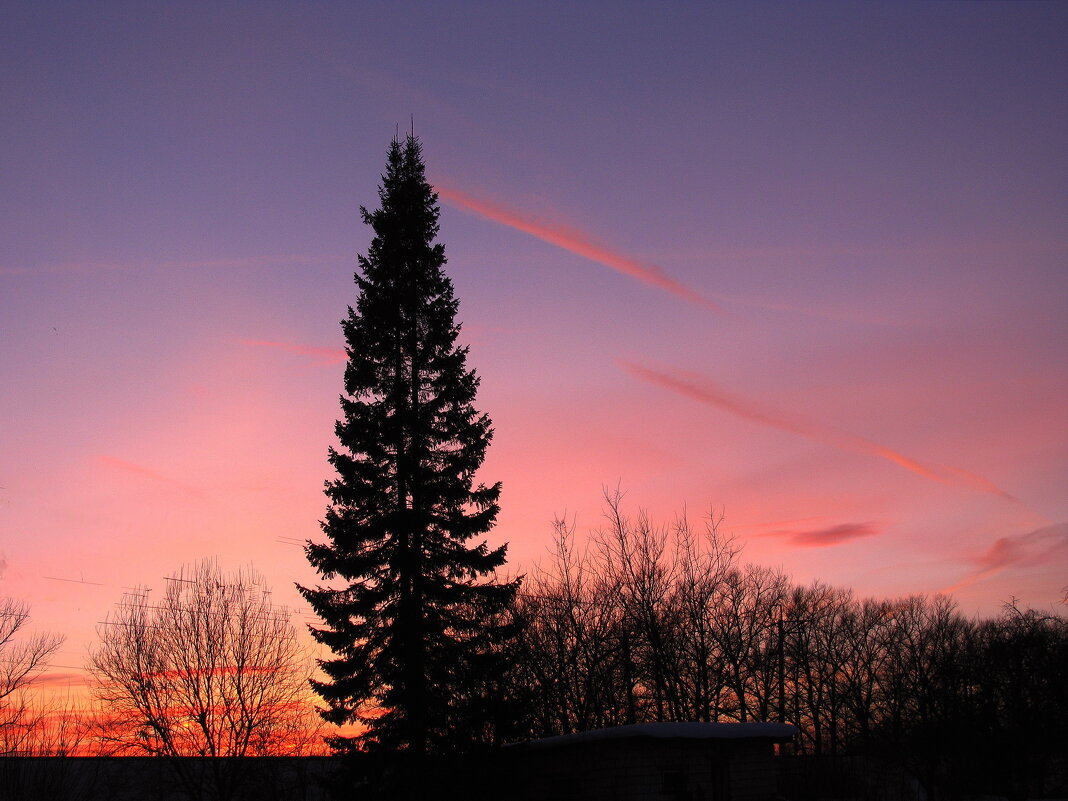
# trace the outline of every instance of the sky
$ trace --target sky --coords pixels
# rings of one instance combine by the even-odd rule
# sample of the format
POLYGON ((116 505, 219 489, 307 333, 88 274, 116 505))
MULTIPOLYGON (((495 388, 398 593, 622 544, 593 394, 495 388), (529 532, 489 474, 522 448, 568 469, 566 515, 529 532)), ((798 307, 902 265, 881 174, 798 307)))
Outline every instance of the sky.
POLYGON ((994 615, 1010 597, 1043 610, 1057 606, 1068 580, 1068 9, 1059 3, 165 3, 6 2, 0 6, 0 590, 32 605, 34 628, 66 635, 46 681, 76 688, 99 625, 127 589, 162 586, 183 564, 214 556, 224 569, 254 566, 303 623, 312 621, 292 584, 315 582, 298 543, 318 536, 344 360, 340 321, 356 298, 352 274, 371 238, 358 207, 374 207, 390 138, 414 127, 441 200, 440 226, 471 364, 482 378, 477 405, 493 418, 495 435, 480 477, 504 484, 493 544, 508 542, 510 570, 527 573, 547 557, 555 517, 586 533, 603 525, 603 492, 621 489, 632 514, 644 508, 655 523, 720 514, 746 560, 879 597, 950 591, 966 615, 994 615))

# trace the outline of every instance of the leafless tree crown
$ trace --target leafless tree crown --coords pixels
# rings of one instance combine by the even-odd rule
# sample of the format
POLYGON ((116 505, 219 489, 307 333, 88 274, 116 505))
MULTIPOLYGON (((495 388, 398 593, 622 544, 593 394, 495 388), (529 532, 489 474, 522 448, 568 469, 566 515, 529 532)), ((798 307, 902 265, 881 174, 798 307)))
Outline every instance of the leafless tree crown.
POLYGON ((93 690, 109 718, 105 736, 122 750, 160 755, 244 756, 299 752, 309 745, 309 728, 315 729, 308 689, 309 662, 297 639, 288 611, 273 604, 258 575, 245 571, 225 576, 213 561, 203 561, 170 577, 161 598, 146 591, 126 594, 100 629, 100 646, 90 655, 90 671, 95 679, 93 690))
POLYGON ((43 730, 44 711, 33 706, 25 694, 25 690, 47 665, 48 661, 63 642, 63 636, 41 633, 28 635, 23 631, 30 618, 29 604, 10 598, 0 599, 0 755, 36 752, 37 734, 43 730))

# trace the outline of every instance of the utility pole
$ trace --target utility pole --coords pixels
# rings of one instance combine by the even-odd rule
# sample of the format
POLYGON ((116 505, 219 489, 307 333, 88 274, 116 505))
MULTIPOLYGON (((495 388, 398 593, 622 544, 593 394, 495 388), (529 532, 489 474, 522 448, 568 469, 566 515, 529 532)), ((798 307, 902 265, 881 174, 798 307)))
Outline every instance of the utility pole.
POLYGON ((779 618, 777 622, 777 644, 779 692, 778 709, 780 723, 786 723, 785 692, 785 637, 787 624, 796 626, 799 630, 809 621, 800 618, 792 619, 785 619, 783 604, 777 604, 779 611, 779 618))
POLYGON ((777 635, 779 684, 779 723, 785 723, 785 682, 784 678, 785 668, 784 633, 784 622, 782 606, 780 610, 777 635))

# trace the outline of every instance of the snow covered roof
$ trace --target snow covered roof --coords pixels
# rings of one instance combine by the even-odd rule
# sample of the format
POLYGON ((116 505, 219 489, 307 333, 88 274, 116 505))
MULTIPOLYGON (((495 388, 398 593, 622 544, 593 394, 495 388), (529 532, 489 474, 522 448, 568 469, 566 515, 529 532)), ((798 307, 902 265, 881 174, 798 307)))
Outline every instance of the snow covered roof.
POLYGON ((697 739, 769 739, 775 741, 785 741, 791 739, 799 730, 791 724, 756 722, 735 723, 721 722, 661 722, 629 725, 552 737, 531 741, 527 746, 536 748, 555 747, 575 743, 628 738, 697 739))

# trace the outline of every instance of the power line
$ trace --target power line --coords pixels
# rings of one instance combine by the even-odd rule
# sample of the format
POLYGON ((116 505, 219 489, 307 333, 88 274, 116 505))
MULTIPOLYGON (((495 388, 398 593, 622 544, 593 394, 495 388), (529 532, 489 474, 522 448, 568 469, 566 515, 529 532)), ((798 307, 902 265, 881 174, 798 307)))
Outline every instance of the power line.
POLYGON ((99 586, 110 586, 99 582, 89 581, 82 579, 76 579, 48 576, 41 576, 45 579, 65 582, 76 583, 99 586))

